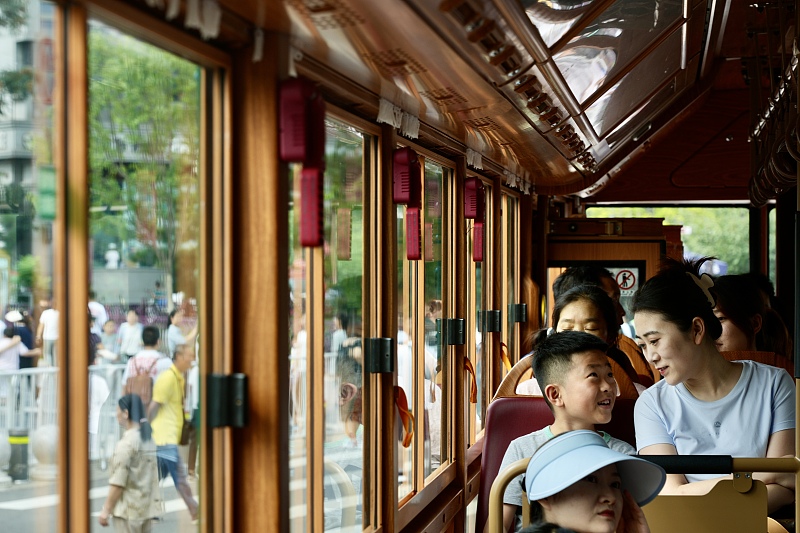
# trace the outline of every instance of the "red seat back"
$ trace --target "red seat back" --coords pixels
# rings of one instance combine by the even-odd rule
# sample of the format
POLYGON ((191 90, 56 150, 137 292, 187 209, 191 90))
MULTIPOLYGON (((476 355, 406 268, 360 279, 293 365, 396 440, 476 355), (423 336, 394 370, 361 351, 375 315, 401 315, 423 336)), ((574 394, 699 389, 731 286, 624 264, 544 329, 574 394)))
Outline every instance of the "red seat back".
MULTIPOLYGON (((517 438, 542 428, 555 422, 553 415, 542 397, 526 396, 498 397, 488 407, 484 434, 475 533, 482 533, 488 516, 489 495, 492 484, 497 476, 502 460, 511 441, 517 438)), ((614 414, 611 422, 598 428, 621 440, 628 442, 635 447, 635 434, 633 424, 633 408, 636 400, 618 398, 615 403, 614 414)))

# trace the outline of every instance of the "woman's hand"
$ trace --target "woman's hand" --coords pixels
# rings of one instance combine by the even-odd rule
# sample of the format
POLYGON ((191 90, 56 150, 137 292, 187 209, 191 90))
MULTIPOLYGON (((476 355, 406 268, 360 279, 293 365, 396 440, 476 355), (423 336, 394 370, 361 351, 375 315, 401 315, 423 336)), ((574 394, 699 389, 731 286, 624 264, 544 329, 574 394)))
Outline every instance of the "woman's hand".
POLYGON ((623 497, 623 506, 621 519, 616 532, 623 533, 651 533, 643 512, 637 503, 633 498, 629 491, 624 490, 623 497))
POLYGON ((105 507, 104 506, 98 517, 98 522, 101 526, 106 527, 109 525, 109 515, 107 512, 105 507))

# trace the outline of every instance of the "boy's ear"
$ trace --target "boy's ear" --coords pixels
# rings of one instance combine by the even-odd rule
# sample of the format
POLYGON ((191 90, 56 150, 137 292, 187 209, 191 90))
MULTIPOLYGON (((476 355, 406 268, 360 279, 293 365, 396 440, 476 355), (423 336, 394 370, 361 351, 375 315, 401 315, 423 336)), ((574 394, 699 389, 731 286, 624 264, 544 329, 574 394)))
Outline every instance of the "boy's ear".
POLYGON ((557 384, 549 384, 544 389, 543 393, 552 406, 563 406, 563 401, 561 387, 557 384))
POLYGON ((355 397, 358 389, 354 384, 348 383, 342 383, 340 389, 340 393, 339 404, 344 405, 355 397))

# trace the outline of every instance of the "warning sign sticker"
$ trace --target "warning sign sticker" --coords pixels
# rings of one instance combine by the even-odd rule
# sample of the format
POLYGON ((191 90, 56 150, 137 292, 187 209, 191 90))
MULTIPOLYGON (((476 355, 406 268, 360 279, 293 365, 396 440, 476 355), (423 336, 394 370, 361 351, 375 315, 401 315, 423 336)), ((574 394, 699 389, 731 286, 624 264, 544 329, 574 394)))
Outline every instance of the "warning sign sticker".
POLYGON ((622 292, 628 291, 632 292, 636 286, 636 274, 632 270, 626 269, 621 269, 616 273, 615 277, 616 281, 620 288, 622 292))

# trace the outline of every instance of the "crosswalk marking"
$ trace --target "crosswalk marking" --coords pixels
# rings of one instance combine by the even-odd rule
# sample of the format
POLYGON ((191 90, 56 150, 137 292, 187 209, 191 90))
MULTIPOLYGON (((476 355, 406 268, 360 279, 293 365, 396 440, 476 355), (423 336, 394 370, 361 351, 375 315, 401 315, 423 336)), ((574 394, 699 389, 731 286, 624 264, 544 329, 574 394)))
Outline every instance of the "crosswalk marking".
MULTIPOLYGON (((59 504, 59 497, 56 493, 55 495, 47 495, 0 502, 0 510, 25 511, 55 506, 59 504)), ((90 500, 107 497, 108 491, 108 485, 90 489, 88 496, 90 500)), ((180 504, 183 505, 183 499, 170 500, 165 502, 165 512, 169 513, 181 510, 180 504)), ((175 486, 171 478, 166 478, 161 483, 162 489, 175 486)), ((99 513, 92 513, 96 517, 99 513)))
MULTIPOLYGON (((175 512, 184 511, 188 512, 188 511, 184 502, 181 498, 171 500, 164 502, 164 514, 167 514, 175 512)), ((97 511, 97 512, 90 513, 92 517, 98 517, 101 511, 97 511)))

